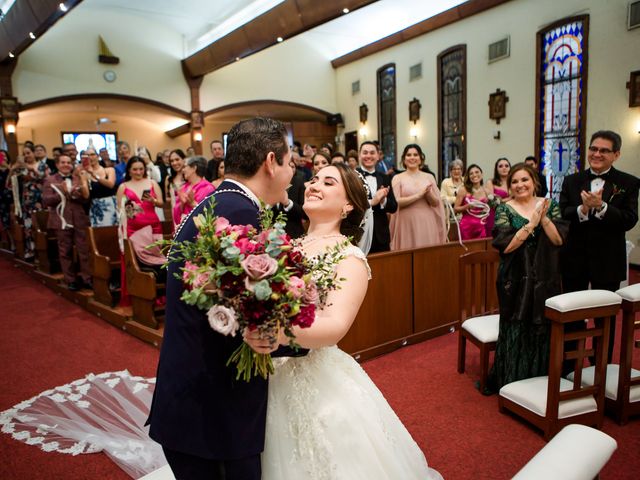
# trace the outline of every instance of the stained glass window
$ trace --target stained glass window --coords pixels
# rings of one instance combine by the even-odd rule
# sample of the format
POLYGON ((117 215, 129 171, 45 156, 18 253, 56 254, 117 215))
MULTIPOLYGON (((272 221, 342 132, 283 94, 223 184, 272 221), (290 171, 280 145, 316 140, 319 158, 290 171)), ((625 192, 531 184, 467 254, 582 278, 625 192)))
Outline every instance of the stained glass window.
POLYGON ((545 175, 551 198, 558 199, 564 177, 577 171, 583 167, 585 145, 584 132, 586 105, 585 95, 586 89, 588 16, 564 20, 538 32, 539 49, 538 68, 537 149, 540 166, 545 175))
POLYGON ((460 159, 466 164, 465 132, 466 128, 466 45, 460 45, 449 49, 441 53, 438 57, 439 126, 439 163, 438 167, 440 178, 450 177, 449 171, 451 162, 456 159, 460 159))
POLYGON ((388 165, 396 165, 395 158, 396 160, 396 71, 395 64, 389 64, 380 68, 377 73, 378 98, 379 126, 379 140, 381 144, 382 156, 388 165))

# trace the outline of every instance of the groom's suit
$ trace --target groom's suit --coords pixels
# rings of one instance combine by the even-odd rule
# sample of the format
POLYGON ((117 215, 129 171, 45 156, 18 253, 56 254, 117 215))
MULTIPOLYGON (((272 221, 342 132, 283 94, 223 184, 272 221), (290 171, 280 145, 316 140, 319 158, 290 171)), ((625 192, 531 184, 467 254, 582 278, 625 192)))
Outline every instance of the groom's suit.
MULTIPOLYGON (((242 335, 224 336, 212 330, 203 311, 180 300, 184 284, 174 276, 180 273, 183 262, 169 263, 166 294, 167 298, 165 327, 157 374, 157 381, 149 418, 151 438, 171 451, 217 461, 222 465, 231 460, 248 459, 259 470, 247 478, 260 478, 259 454, 263 451, 267 400, 267 381, 259 377, 248 382, 235 380, 235 368, 225 366, 232 352, 242 343, 242 335)), ((235 183, 224 181, 215 193, 200 203, 193 211, 176 234, 175 241, 194 241, 197 232, 193 219, 215 198, 215 213, 233 224, 258 226, 258 206, 235 183)), ((235 478, 228 473, 218 478, 235 478)))

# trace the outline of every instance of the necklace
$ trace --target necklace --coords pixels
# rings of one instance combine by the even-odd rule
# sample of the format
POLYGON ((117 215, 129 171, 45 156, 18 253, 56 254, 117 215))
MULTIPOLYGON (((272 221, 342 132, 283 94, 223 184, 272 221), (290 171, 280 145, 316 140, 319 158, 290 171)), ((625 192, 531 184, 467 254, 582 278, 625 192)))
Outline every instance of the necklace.
POLYGON ((346 239, 345 235, 339 234, 325 234, 327 235, 317 236, 309 236, 305 235, 305 236, 299 238, 298 241, 300 245, 307 245, 321 239, 338 238, 342 238, 346 239))

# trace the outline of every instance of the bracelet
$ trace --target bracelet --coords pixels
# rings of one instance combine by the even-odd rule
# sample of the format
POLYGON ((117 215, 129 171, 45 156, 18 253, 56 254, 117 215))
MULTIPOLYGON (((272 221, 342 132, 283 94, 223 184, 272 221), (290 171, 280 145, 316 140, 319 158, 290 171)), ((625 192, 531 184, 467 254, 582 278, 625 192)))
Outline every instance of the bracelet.
POLYGON ((525 224, 521 229, 527 232, 527 236, 531 235, 532 231, 532 229, 531 228, 526 226, 525 224))

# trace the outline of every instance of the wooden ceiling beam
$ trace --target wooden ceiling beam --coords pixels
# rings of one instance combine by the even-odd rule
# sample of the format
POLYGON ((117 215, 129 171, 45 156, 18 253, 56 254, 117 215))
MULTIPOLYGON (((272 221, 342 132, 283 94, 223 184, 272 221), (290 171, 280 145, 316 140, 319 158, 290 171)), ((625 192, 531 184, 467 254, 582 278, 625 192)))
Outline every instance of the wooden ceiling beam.
POLYGON ((342 0, 338 2, 332 0, 321 2, 317 0, 285 0, 284 2, 214 42, 182 61, 185 70, 193 77, 201 76, 221 68, 240 59, 256 53, 276 44, 278 36, 287 39, 344 15, 343 8, 348 8, 351 12, 378 0, 342 0))

